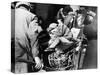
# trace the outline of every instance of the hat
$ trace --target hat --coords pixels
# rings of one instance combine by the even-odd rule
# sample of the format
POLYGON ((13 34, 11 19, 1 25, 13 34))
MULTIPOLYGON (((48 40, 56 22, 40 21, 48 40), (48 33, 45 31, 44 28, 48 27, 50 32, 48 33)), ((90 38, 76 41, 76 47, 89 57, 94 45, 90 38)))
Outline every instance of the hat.
POLYGON ((47 31, 50 31, 58 26, 57 25, 56 23, 51 23, 49 26, 49 28, 47 28, 47 31))
POLYGON ((92 11, 88 11, 90 12, 87 12, 87 14, 93 16, 93 18, 96 14, 96 13, 92 11))
POLYGON ((16 4, 16 8, 17 8, 21 5, 26 5, 30 7, 30 3, 26 2, 19 2, 16 4))

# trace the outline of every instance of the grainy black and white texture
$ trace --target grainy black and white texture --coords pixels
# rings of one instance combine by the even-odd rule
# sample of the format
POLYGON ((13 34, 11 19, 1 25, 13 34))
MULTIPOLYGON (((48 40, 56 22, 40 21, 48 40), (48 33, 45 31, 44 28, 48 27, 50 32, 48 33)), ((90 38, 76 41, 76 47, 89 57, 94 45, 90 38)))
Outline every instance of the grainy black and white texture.
MULTIPOLYGON (((41 72, 66 70, 87 69, 96 69, 98 65, 97 64, 97 44, 98 40, 97 36, 97 20, 98 22, 97 17, 98 17, 97 8, 96 6, 85 6, 78 5, 80 6, 75 6, 75 5, 71 7, 71 5, 63 4, 65 5, 59 4, 53 4, 41 3, 21 2, 12 2, 11 5, 11 71, 15 73, 22 73, 37 72, 41 72), (79 34, 77 35, 82 36, 76 39, 75 37, 73 40, 74 35, 69 32, 73 28, 78 28, 83 31, 79 34), (80 27, 78 27, 78 17, 79 16, 75 17, 77 15, 82 15, 84 19, 82 19, 82 26, 80 27), (77 42, 77 39, 81 40, 82 38, 81 47, 80 45, 78 40, 77 42), (56 29, 54 33, 53 30, 54 29, 50 29, 50 26, 56 29), (76 49, 79 45, 80 47, 79 51, 76 50, 76 49), (57 30, 57 26, 60 30, 57 31, 57 30), (74 16, 72 19, 72 21, 71 22, 71 17, 74 16), (76 10, 78 11, 74 11, 74 9, 76 10), (55 33, 56 31, 58 32, 56 33, 55 33), (59 31, 62 30, 61 32, 59 31), (85 51, 83 50, 86 49, 85 51), (78 45, 77 43, 78 41, 78 45)), ((76 32, 77 34, 77 31, 73 31, 76 32)))

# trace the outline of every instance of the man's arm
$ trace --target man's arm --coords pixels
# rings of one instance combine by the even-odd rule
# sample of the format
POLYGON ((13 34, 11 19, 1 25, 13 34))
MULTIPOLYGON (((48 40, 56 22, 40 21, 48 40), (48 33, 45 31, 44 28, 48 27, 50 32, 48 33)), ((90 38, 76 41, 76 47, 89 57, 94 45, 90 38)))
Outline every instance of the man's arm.
POLYGON ((28 33, 30 41, 31 47, 32 52, 31 50, 34 61, 35 59, 36 66, 34 66, 38 69, 42 67, 41 61, 39 57, 39 46, 37 37, 38 35, 42 30, 43 29, 39 27, 38 24, 39 23, 35 23, 38 21, 34 21, 30 23, 29 26, 28 33))

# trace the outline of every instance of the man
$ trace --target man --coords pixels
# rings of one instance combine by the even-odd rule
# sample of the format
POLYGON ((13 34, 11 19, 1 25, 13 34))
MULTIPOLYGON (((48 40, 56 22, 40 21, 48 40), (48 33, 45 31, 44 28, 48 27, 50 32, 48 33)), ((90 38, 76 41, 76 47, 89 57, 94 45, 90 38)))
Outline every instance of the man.
POLYGON ((27 67, 29 63, 32 63, 32 65, 35 61, 36 65, 35 67, 38 69, 40 69, 42 65, 41 64, 40 58, 38 56, 39 53, 38 48, 38 41, 37 39, 38 33, 42 31, 41 27, 39 26, 38 25, 37 20, 36 22, 37 18, 36 20, 36 15, 31 13, 30 11, 29 13, 30 8, 30 4, 26 2, 19 2, 16 4, 15 15, 15 73, 23 73, 28 72, 29 68, 27 67), (35 27, 37 28, 34 28, 35 27))

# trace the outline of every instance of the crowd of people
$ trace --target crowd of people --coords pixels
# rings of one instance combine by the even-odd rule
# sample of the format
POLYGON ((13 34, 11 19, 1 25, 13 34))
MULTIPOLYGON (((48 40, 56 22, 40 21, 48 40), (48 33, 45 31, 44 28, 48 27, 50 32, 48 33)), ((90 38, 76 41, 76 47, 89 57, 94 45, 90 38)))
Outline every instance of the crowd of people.
MULTIPOLYGON (((44 31, 41 26, 42 20, 35 14, 30 12, 30 3, 26 2, 19 2, 16 4, 15 11, 15 70, 14 68, 15 73, 35 72, 40 71, 44 71, 43 68, 45 65, 46 61, 43 61, 43 59, 41 59, 46 57, 40 55, 43 53, 41 52, 40 47, 42 48, 39 39, 41 38, 40 33, 44 31)), ((86 40, 86 38, 83 32, 84 26, 91 24, 96 14, 92 11, 91 10, 87 10, 83 7, 79 6, 70 5, 68 6, 63 7, 65 8, 60 8, 57 14, 56 22, 50 24, 48 28, 46 30, 49 36, 49 39, 46 44, 48 46, 42 51, 49 52, 56 51, 57 54, 62 53, 74 44, 76 44, 77 42, 76 51, 80 51, 79 50, 84 40, 86 40)), ((41 40, 42 42, 42 39, 41 40)))

